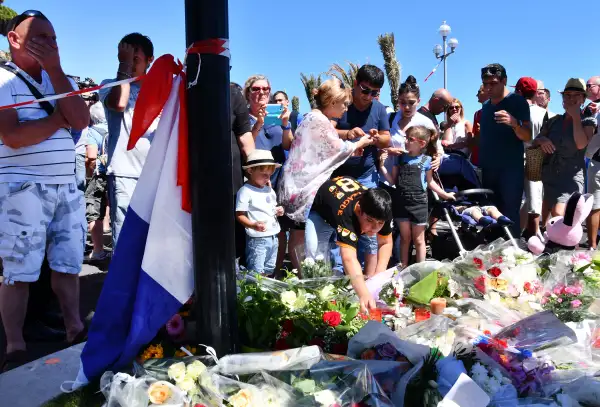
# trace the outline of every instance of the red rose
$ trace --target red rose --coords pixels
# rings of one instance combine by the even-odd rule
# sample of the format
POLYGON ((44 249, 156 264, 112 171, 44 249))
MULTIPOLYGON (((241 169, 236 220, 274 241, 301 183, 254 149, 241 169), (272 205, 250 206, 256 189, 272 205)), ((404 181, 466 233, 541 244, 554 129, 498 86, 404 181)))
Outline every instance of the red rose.
POLYGON ((333 344, 331 350, 332 348, 332 353, 340 355, 344 355, 346 354, 348 349, 348 344, 346 343, 342 344, 340 343, 336 343, 338 344, 333 344))
POLYGON ((500 268, 496 267, 493 267, 488 270, 488 274, 496 278, 502 274, 502 270, 500 268))
POLYGON ((280 337, 283 338, 287 338, 290 334, 290 333, 284 330, 281 333, 280 337))
POLYGON ((531 284, 530 282, 526 282, 524 285, 524 288, 525 292, 532 294, 530 293, 532 293, 532 289, 531 284))
POLYGON ((284 321, 282 325, 283 330, 288 332, 289 333, 293 332, 294 330, 294 324, 292 320, 287 319, 287 320, 284 321))
POLYGON ((284 338, 280 338, 280 339, 276 341, 275 346, 275 350, 286 350, 290 348, 290 346, 289 346, 284 338))
POLYGON ((323 321, 327 324, 332 327, 334 327, 338 326, 341 322, 341 315, 339 312, 335 311, 328 311, 323 314, 323 321))
POLYGON ((325 343, 323 339, 321 338, 312 338, 308 343, 308 345, 314 346, 318 346, 323 349, 325 347, 325 343))
POLYGON ((475 288, 482 293, 485 294, 486 292, 485 276, 482 275, 474 279, 475 288))
POLYGON ((483 260, 482 260, 478 258, 474 258, 473 261, 473 262, 477 267, 480 271, 481 270, 484 268, 483 265, 483 260))

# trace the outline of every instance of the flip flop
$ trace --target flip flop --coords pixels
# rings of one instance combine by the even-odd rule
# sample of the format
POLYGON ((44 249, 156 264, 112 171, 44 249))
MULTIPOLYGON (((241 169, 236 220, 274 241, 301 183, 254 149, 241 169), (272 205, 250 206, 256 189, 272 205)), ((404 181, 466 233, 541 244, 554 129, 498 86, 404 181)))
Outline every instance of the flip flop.
POLYGON ((23 350, 17 350, 6 354, 0 370, 2 372, 7 372, 18 367, 28 363, 28 356, 27 351, 23 350))

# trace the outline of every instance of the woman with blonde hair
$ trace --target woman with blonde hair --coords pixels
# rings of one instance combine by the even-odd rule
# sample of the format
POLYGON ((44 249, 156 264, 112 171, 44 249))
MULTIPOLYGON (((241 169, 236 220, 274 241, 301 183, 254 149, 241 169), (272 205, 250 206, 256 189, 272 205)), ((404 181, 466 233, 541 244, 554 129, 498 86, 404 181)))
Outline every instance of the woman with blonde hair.
POLYGON ((299 268, 298 261, 296 257, 295 248, 304 241, 304 230, 306 221, 316 193, 321 185, 331 177, 332 173, 357 151, 374 143, 370 135, 363 136, 357 143, 341 140, 331 120, 342 118, 352 100, 351 91, 344 88, 343 84, 337 79, 330 79, 321 84, 319 88, 314 90, 315 109, 307 114, 297 129, 286 161, 282 170, 282 175, 278 187, 278 200, 284 208, 285 213, 284 217, 295 225, 290 234, 289 250, 294 268, 299 268))
POLYGON ((473 126, 469 121, 464 119, 464 109, 460 100, 455 98, 448 106, 446 111, 448 118, 449 126, 444 132, 442 139, 442 144, 446 152, 459 152, 468 158, 470 155, 470 147, 473 140, 473 126))

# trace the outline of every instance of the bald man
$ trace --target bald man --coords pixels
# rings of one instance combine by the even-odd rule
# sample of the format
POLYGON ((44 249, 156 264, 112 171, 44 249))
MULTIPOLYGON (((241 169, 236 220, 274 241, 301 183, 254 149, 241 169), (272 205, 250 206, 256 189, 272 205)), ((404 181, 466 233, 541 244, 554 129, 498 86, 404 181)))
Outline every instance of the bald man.
POLYGON ((436 126, 439 131, 440 127, 436 116, 444 112, 447 106, 451 103, 453 99, 450 93, 445 89, 438 89, 433 93, 428 102, 419 108, 418 112, 428 117, 436 126))
MULTIPOLYGON (((2 370, 14 368, 27 360, 26 347, 22 331, 27 309, 30 283, 37 281, 46 252, 51 271, 51 285, 59 300, 65 323, 68 343, 76 343, 85 340, 85 328, 79 315, 79 285, 78 274, 81 270, 86 233, 85 206, 82 192, 76 188, 75 171, 75 146, 69 130, 82 130, 89 125, 89 112, 82 98, 77 96, 62 99, 50 104, 36 104, 0 111, 0 256, 3 261, 4 280, 0 290, 0 313, 6 334, 7 348, 2 370)), ((23 102, 37 97, 64 93, 77 89, 76 83, 65 76, 61 66, 55 32, 49 20, 41 12, 29 10, 11 20, 7 36, 13 61, 0 69, 0 106, 23 102)))
MULTIPOLYGON (((592 211, 587 220, 588 242, 590 249, 597 249, 598 233, 600 222, 600 133, 597 128, 587 148, 586 157, 591 159, 587 171, 587 192, 593 194, 594 198, 594 203, 592 211)), ((594 76, 587 81, 586 88, 587 98, 592 102, 585 108, 585 113, 596 115, 596 120, 600 119, 600 76, 594 76)))

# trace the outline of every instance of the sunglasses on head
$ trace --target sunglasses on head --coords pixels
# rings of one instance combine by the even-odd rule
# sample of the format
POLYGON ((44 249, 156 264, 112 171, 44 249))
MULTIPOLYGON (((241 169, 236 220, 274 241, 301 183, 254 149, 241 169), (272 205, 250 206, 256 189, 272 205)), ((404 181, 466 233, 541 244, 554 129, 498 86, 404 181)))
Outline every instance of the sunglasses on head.
POLYGON ((359 84, 359 86, 363 95, 370 95, 374 97, 378 96, 380 93, 380 89, 378 89, 374 90, 367 87, 365 87, 361 84, 359 84))
POLYGON ((10 26, 10 31, 14 31, 16 28, 18 26, 24 21, 29 18, 33 17, 42 19, 48 21, 47 17, 44 14, 37 10, 28 10, 13 18, 12 22, 10 26))
POLYGON ((264 93, 269 93, 271 89, 270 87, 264 87, 252 86, 251 89, 252 92, 258 92, 262 91, 264 93))
POLYGON ((497 67, 485 67, 481 69, 481 76, 483 77, 487 77, 491 76, 495 77, 502 78, 504 77, 504 73, 503 70, 497 67))

